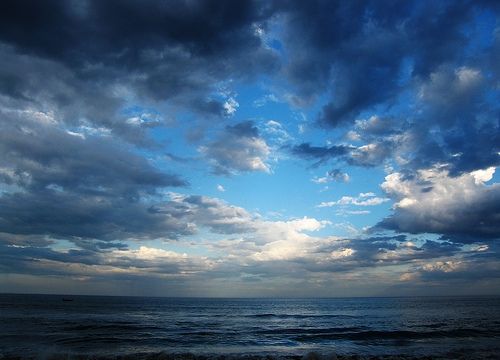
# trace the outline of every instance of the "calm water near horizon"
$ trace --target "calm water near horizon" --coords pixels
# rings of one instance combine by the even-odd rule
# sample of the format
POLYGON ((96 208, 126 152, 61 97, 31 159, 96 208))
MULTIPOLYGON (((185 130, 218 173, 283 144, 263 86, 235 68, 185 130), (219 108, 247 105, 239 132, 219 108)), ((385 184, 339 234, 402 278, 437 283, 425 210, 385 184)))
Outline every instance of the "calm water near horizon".
POLYGON ((500 297, 432 297, 376 298, 294 299, 222 299, 119 297, 45 295, 20 295, 0 294, 0 357, 46 358, 53 356, 143 356, 150 353, 231 356, 253 355, 282 357, 301 356, 314 351, 321 354, 354 354, 375 356, 400 354, 410 356, 426 356, 462 354, 472 357, 481 358, 487 355, 494 359, 500 352, 500 297))

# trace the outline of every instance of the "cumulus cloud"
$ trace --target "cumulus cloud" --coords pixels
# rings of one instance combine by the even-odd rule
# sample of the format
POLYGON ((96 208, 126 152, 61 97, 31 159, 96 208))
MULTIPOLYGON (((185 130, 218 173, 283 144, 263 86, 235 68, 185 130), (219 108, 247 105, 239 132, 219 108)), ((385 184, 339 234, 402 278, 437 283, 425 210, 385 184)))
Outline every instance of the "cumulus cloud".
POLYGON ((161 215, 179 225, 184 224, 194 232, 199 227, 208 227, 214 232, 223 234, 238 233, 242 233, 254 230, 253 220, 253 216, 244 209, 240 207, 230 205, 219 199, 193 195, 183 195, 174 193, 170 193, 170 200, 166 202, 155 204, 149 210, 151 213, 161 215))
POLYGON ((419 89, 418 95, 421 101, 432 107, 433 116, 441 118, 448 121, 455 121, 460 118, 453 115, 473 111, 479 105, 478 99, 484 90, 484 77, 479 69, 466 67, 463 66, 455 69, 443 66, 430 74, 428 81, 422 83, 419 89))
POLYGON ((255 235, 254 240, 257 244, 262 243, 256 252, 250 255, 250 259, 257 261, 290 260, 301 258, 307 258, 309 253, 315 247, 314 242, 315 239, 304 232, 314 232, 319 230, 329 224, 328 222, 304 217, 306 218, 292 220, 284 222, 264 222, 260 224, 257 232, 255 235))
POLYGON ((268 158, 271 151, 265 140, 259 136, 259 132, 252 121, 247 121, 231 126, 227 126, 216 140, 204 146, 200 147, 200 152, 211 162, 214 173, 219 174, 228 175, 240 172, 251 172, 255 171, 270 172, 270 167, 268 163, 268 158))
POLYGON ((407 178, 400 173, 389 174, 382 185, 383 190, 395 201, 392 215, 381 222, 378 226, 398 231, 413 233, 433 233, 440 234, 456 241, 473 242, 481 239, 496 238, 500 236, 499 220, 500 214, 499 204, 500 194, 500 185, 496 183, 489 185, 484 182, 491 180, 495 169, 491 168, 466 173, 456 177, 451 177, 445 167, 435 167, 430 169, 418 171, 416 176, 412 178, 407 178))

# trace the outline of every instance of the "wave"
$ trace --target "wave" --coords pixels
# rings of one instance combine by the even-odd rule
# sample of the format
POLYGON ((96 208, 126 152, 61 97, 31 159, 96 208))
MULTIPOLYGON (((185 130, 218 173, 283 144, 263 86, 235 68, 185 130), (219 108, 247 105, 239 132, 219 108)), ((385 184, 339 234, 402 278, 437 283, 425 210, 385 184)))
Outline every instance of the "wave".
POLYGON ((157 330, 161 330, 162 328, 157 326, 147 325, 143 325, 120 323, 111 323, 109 324, 88 324, 72 325, 63 327, 63 330, 68 331, 97 331, 102 330, 109 331, 107 330, 116 331, 138 331, 157 330))
POLYGON ((292 337, 292 340, 304 342, 318 340, 414 340, 440 338, 464 338, 487 337, 491 337, 500 335, 500 331, 486 331, 475 329, 452 329, 454 330, 432 331, 409 331, 405 330, 391 331, 378 331, 374 330, 350 332, 340 332, 336 331, 330 332, 326 331, 317 333, 306 332, 300 335, 292 337))
POLYGON ((349 332, 358 332, 362 331, 366 329, 365 327, 336 327, 332 328, 288 328, 257 330, 256 333, 261 334, 279 334, 283 335, 302 334, 308 334, 312 335, 319 334, 331 334, 349 332))
POLYGON ((347 318, 351 319, 353 318, 357 318, 360 316, 341 314, 285 314, 265 313, 260 314, 256 314, 244 315, 244 317, 253 318, 268 318, 291 319, 305 319, 312 318, 316 319, 323 318, 327 319, 330 318, 340 318, 338 319, 347 318))
POLYGON ((66 345, 76 345, 83 344, 85 345, 97 343, 102 344, 123 344, 124 342, 129 343, 143 341, 142 339, 138 339, 118 337, 112 337, 110 336, 106 337, 98 336, 100 337, 90 336, 80 336, 76 337, 70 337, 62 338, 55 340, 55 344, 66 345))

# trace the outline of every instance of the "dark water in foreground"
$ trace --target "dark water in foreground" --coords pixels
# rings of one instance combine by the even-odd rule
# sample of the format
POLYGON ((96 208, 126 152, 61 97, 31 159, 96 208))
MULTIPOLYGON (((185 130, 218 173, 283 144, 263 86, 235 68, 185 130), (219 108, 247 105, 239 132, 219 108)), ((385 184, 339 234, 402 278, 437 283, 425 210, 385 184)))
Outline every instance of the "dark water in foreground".
POLYGON ((167 358, 177 354, 190 354, 182 357, 247 357, 251 356, 300 357, 313 351, 322 354, 377 356, 397 355, 412 356, 441 356, 449 358, 500 358, 500 297, 464 298, 360 298, 338 299, 192 299, 29 295, 0 295, 0 358, 20 357, 29 358, 96 356, 110 357, 127 356, 134 358, 167 358))

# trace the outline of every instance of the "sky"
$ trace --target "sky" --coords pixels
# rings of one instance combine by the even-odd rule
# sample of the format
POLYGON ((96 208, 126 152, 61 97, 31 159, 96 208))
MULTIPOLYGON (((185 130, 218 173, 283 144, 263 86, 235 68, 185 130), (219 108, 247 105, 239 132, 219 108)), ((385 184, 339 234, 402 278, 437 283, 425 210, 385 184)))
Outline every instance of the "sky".
POLYGON ((243 297, 314 297, 500 294, 500 34, 499 1, 411 1, 227 0, 111 1, 88 0, 4 1, 0 5, 0 292, 159 296, 243 297))

